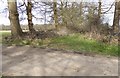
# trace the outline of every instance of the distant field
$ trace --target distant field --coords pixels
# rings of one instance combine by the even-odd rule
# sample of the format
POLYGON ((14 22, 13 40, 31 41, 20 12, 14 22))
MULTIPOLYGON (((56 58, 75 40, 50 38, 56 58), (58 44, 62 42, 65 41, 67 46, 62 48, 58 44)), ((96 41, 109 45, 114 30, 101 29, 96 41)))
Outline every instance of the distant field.
POLYGON ((11 31, 9 30, 3 30, 1 31, 0 32, 0 43, 2 43, 2 38, 10 35, 11 33, 11 31))
POLYGON ((9 32, 11 32, 11 30, 0 30, 0 33, 9 32))
MULTIPOLYGON (((46 28, 46 30, 50 29, 54 29, 55 27, 52 25, 34 25, 34 28, 37 30, 45 30, 46 28)), ((1 25, 0 28, 0 30, 11 30, 11 27, 9 26, 1 25)), ((28 26, 26 25, 21 25, 22 30, 28 30, 28 26)))
POLYGON ((2 37, 7 36, 11 34, 11 31, 9 30, 4 30, 0 31, 0 36, 2 37))

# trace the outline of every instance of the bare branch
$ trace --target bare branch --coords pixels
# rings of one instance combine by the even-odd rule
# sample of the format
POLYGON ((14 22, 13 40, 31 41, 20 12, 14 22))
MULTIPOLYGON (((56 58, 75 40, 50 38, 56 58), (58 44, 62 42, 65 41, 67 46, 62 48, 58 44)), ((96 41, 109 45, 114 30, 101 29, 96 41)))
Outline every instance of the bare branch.
POLYGON ((114 2, 107 11, 100 13, 103 14, 104 14, 110 11, 114 4, 114 2))

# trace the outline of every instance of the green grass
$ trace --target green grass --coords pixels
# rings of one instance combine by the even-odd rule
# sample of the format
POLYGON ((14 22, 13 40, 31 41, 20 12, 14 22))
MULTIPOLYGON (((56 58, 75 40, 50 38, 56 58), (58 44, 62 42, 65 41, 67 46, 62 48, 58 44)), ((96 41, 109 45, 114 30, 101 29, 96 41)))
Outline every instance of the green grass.
POLYGON ((0 45, 3 41, 2 37, 3 38, 11 35, 10 30, 9 32, 7 31, 0 31, 0 45))
POLYGON ((66 49, 79 51, 84 52, 93 52, 91 53, 95 52, 94 53, 107 55, 118 56, 118 46, 116 45, 111 45, 96 41, 97 40, 93 40, 83 39, 85 38, 81 35, 74 35, 70 36, 66 36, 52 39, 52 42, 50 42, 54 45, 53 46, 57 48, 58 46, 58 48, 62 46, 62 48, 66 49))
MULTIPOLYGON (((48 47, 53 48, 64 49, 69 50, 73 50, 83 52, 100 54, 105 55, 118 56, 118 51, 119 53, 118 48, 118 46, 113 44, 109 45, 111 44, 107 44, 100 42, 97 41, 92 39, 92 40, 86 38, 85 39, 83 35, 77 34, 73 34, 68 36, 63 36, 55 38, 48 39, 44 40, 43 41, 39 39, 33 40, 29 39, 25 40, 14 40, 9 42, 3 41, 3 44, 8 44, 13 45, 11 44, 20 45, 30 45, 38 47, 46 45, 48 47)), ((4 37, 10 35, 10 32, 3 32, 2 35, 4 37)))

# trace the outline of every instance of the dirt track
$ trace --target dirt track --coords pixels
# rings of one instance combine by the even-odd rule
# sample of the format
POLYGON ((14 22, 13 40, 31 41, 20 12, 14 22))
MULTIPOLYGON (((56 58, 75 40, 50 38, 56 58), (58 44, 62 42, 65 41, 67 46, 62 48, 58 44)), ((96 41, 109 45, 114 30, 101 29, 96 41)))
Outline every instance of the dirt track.
POLYGON ((118 59, 114 57, 106 58, 108 57, 98 56, 87 56, 80 54, 69 53, 65 53, 63 52, 50 49, 34 48, 27 46, 20 46, 22 47, 11 46, 7 47, 3 46, 2 55, 2 69, 3 75, 10 76, 105 76, 117 76, 118 74, 118 59))

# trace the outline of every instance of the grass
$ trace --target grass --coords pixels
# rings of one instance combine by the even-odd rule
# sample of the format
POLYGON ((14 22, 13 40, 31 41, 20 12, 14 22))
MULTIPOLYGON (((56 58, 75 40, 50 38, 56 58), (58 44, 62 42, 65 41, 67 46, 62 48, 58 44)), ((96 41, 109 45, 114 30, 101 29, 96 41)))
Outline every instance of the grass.
POLYGON ((10 31, 0 31, 0 45, 3 41, 2 38, 6 37, 11 35, 10 31))
MULTIPOLYGON (((118 46, 113 44, 111 45, 100 42, 97 41, 92 39, 92 40, 86 38, 85 39, 83 35, 79 34, 74 34, 67 36, 63 36, 55 38, 53 38, 42 40, 38 39, 34 40, 29 39, 25 40, 14 40, 10 42, 3 41, 3 44, 9 44, 13 45, 11 44, 20 45, 31 45, 37 47, 43 46, 46 45, 48 47, 53 48, 64 49, 69 50, 73 50, 83 52, 87 52, 99 54, 108 55, 114 56, 118 56, 118 46)), ((10 33, 8 32, 3 32, 2 35, 4 37, 10 35, 10 33)))
POLYGON ((118 46, 116 45, 111 45, 96 41, 97 40, 92 40, 86 39, 81 35, 72 35, 70 36, 66 36, 52 39, 52 44, 54 44, 54 47, 58 47, 63 46, 62 49, 64 47, 66 49, 79 51, 84 52, 89 52, 93 53, 94 51, 94 53, 107 55, 118 56, 118 46))

